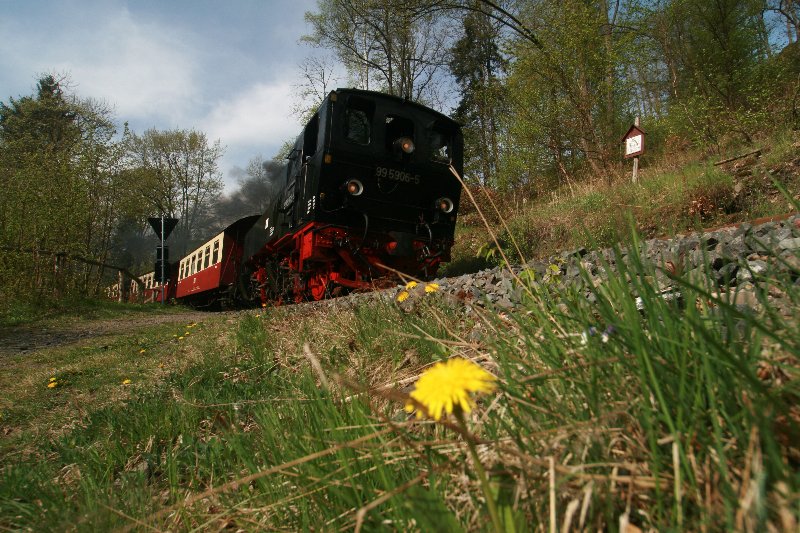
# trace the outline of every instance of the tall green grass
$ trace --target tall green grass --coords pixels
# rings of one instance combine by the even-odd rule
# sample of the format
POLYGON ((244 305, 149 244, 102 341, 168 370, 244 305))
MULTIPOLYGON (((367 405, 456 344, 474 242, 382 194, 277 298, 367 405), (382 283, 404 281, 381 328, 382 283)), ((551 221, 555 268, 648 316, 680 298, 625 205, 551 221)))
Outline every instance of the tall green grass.
MULTIPOLYGON (((619 252, 618 272, 597 288, 587 274, 583 288, 531 284, 527 307, 519 313, 467 315, 444 296, 425 295, 406 313, 384 300, 327 312, 279 308, 242 316, 235 325, 235 341, 228 350, 209 339, 204 360, 144 389, 125 403, 92 411, 85 424, 23 456, 4 457, 0 469, 0 526, 13 529, 94 531, 120 528, 186 531, 231 528, 250 530, 479 531, 492 528, 465 437, 453 425, 410 419, 403 409, 407 388, 429 363, 452 355, 478 360, 501 378, 498 393, 483 400, 467 421, 506 530, 618 530, 626 523, 657 530, 761 530, 784 527, 800 515, 798 460, 798 361, 800 357, 799 313, 785 317, 769 307, 766 294, 759 293, 763 314, 736 305, 736 288, 724 293, 704 277, 676 279, 680 297, 666 297, 650 283, 656 272, 634 249, 619 252)), ((797 273, 771 274, 770 284, 798 302, 797 273)))

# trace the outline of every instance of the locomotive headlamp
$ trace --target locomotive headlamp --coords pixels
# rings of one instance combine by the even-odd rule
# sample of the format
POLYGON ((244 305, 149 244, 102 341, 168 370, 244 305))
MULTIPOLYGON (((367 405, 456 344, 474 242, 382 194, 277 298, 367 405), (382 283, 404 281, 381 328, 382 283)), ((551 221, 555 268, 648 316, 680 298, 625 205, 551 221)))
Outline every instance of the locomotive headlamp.
POLYGON ((437 208, 441 211, 445 213, 450 213, 453 211, 454 207, 453 201, 450 199, 445 197, 441 197, 436 202, 437 208))
POLYGON ((353 196, 358 196, 362 194, 364 190, 364 186, 358 179, 352 179, 347 182, 345 186, 348 193, 353 196))
POLYGON ((412 139, 408 137, 401 137, 396 140, 394 144, 403 152, 407 154, 413 153, 415 149, 414 143, 412 139))

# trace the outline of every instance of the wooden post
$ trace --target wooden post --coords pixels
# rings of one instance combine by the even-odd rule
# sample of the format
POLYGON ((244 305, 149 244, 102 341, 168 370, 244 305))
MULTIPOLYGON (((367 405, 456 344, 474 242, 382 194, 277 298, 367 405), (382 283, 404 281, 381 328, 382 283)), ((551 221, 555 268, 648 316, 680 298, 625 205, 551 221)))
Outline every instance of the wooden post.
MULTIPOLYGON (((637 155, 633 160, 632 183, 637 184, 638 182, 639 158, 637 155)), ((640 125, 640 117, 637 115, 635 118, 634 125, 638 128, 640 125)))

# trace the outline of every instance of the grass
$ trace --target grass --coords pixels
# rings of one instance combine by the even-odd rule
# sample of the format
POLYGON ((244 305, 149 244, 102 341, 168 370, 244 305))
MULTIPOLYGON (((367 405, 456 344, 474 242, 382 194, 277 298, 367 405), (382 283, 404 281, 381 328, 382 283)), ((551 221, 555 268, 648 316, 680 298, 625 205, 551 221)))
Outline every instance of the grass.
MULTIPOLYGON (((125 316, 146 315, 152 313, 156 304, 119 303, 101 299, 72 296, 61 299, 48 298, 44 299, 10 299, 0 304, 0 327, 14 327, 33 324, 52 323, 67 320, 86 320, 104 318, 119 318, 125 316)), ((175 313, 185 312, 184 308, 177 306, 165 306, 158 312, 175 313)))
MULTIPOLYGON (((4 372, 16 376, 24 368, 33 378, 16 384, 3 374, 15 400, 3 410, 4 440, 0 472, 0 524, 5 528, 100 530, 121 529, 367 530, 478 531, 490 527, 485 499, 465 437, 474 440, 505 530, 616 529, 624 521, 655 530, 759 530, 790 525, 800 514, 798 375, 800 348, 797 309, 789 317, 770 310, 759 316, 733 306, 735 291, 722 293, 703 278, 679 278, 681 300, 666 300, 644 280, 656 274, 632 252, 622 271, 597 288, 587 281, 592 303, 579 290, 554 283, 532 287, 524 313, 468 315, 433 293, 405 312, 386 300, 373 301, 354 308, 297 307, 212 316, 179 341, 175 327, 162 327, 111 342, 44 353, 39 360, 16 360, 4 372), (499 393, 485 399, 469 419, 466 437, 453 424, 410 420, 403 409, 407 388, 431 362, 455 355, 479 361, 501 378, 499 393), (55 364, 64 384, 51 390, 45 387, 55 364)), ((771 286, 785 291, 800 305, 798 288, 790 276, 773 274, 771 286)))

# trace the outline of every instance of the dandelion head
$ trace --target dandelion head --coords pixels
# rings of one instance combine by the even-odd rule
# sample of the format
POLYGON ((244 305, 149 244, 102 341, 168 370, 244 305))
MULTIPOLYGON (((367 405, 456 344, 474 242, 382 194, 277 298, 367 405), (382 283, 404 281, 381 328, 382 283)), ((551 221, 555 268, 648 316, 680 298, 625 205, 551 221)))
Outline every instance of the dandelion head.
POLYGON ((409 293, 407 290, 403 290, 397 295, 396 300, 401 303, 408 299, 409 295, 409 293))
POLYGON ((58 382, 56 381, 50 381, 47 386, 47 387, 52 389, 58 386, 58 382))
POLYGON ((184 338, 184 336, 180 336, 179 335, 178 340, 183 340, 184 338))
POLYGON ((438 291, 440 287, 437 283, 427 283, 425 287, 425 292, 428 293, 432 293, 438 291))
POLYGON ((131 384, 131 380, 130 379, 126 379, 122 381, 122 383, 123 385, 127 385, 131 384))
MULTIPOLYGON (((436 420, 440 420, 443 414, 451 414, 458 409, 468 414, 474 405, 473 394, 488 393, 494 391, 496 378, 477 364, 461 358, 453 358, 443 362, 437 363, 425 371, 416 383, 415 388, 409 395, 426 409, 427 413, 417 410, 417 418, 421 418, 426 414, 436 420)), ((410 401, 405 406, 406 412, 412 412, 416 405, 410 401)))
POLYGON ((184 336, 187 336, 191 334, 189 331, 186 331, 184 334, 184 336))
POLYGON ((408 290, 412 289, 418 285, 419 284, 415 281, 410 281, 406 284, 405 288, 408 290))
POLYGON ((139 352, 141 354, 146 352, 146 349, 140 349, 139 352))
POLYGON ((56 382, 57 380, 57 378, 55 377, 51 377, 49 380, 49 382, 56 382))

